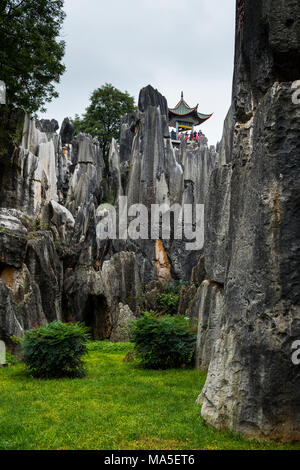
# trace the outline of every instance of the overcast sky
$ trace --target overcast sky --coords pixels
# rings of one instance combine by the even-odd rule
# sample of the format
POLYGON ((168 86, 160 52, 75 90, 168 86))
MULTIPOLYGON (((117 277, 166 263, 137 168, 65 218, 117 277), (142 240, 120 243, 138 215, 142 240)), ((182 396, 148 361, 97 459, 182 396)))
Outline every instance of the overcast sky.
POLYGON ((62 35, 66 43, 66 54, 64 60, 67 69, 58 87, 60 96, 49 104, 47 113, 41 117, 54 118, 61 124, 64 117, 83 113, 88 104, 92 91, 106 83, 111 83, 122 91, 126 90, 138 100, 139 89, 149 84, 156 88, 167 98, 169 107, 174 107, 180 99, 180 92, 184 91, 184 98, 191 107, 199 103, 199 112, 207 114, 214 113, 213 117, 200 127, 209 139, 209 144, 213 145, 221 138, 224 118, 230 105, 233 69, 234 41, 235 0, 69 0, 65 0, 66 18, 62 35))

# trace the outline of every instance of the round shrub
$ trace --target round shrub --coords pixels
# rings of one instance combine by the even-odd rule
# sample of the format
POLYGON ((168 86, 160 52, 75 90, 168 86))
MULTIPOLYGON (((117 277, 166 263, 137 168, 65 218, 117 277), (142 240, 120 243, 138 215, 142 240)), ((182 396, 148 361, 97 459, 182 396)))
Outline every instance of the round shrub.
POLYGON ((44 326, 35 329, 26 331, 23 343, 23 358, 25 363, 30 371, 35 377, 42 378, 81 377, 85 375, 84 363, 82 359, 83 355, 87 352, 87 342, 89 338, 89 328, 80 323, 69 324, 56 321, 44 326))
POLYGON ((169 315, 158 317, 146 312, 139 318, 131 323, 131 339, 134 343, 135 354, 140 360, 140 364, 145 368, 159 369, 174 368, 190 364, 193 359, 196 342, 196 333, 193 331, 189 320, 182 316, 173 316, 169 315))

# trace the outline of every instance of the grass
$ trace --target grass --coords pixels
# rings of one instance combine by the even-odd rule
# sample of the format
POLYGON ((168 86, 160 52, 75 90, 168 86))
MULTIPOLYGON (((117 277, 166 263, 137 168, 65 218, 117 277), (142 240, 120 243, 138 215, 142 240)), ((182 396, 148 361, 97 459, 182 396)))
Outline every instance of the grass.
POLYGON ((12 367, 0 369, 0 449, 18 450, 47 449, 86 449, 123 450, 144 449, 149 450, 240 449, 300 449, 295 445, 279 445, 275 443, 250 441, 229 432, 219 432, 205 425, 200 416, 200 407, 195 405, 195 401, 205 381, 205 374, 195 370, 177 370, 159 371, 139 369, 135 363, 122 362, 126 352, 133 347, 129 344, 114 344, 106 342, 94 342, 89 344, 89 353, 87 357, 87 374, 85 378, 77 379, 41 380, 32 378, 25 369, 24 364, 17 364, 12 367))

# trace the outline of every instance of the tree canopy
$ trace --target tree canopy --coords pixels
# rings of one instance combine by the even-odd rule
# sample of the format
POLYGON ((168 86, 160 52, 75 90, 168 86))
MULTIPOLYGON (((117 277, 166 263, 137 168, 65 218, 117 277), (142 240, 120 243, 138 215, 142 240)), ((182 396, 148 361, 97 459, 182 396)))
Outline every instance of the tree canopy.
POLYGON ((65 43, 59 39, 60 32, 65 15, 63 8, 64 0, 0 0, 0 80, 5 81, 7 92, 7 103, 23 109, 27 112, 35 112, 39 110, 44 110, 45 103, 50 102, 52 98, 58 96, 53 83, 58 83, 65 68, 61 61, 64 55, 65 43))
POLYGON ((110 143, 113 138, 118 139, 120 131, 120 117, 135 110, 134 99, 127 91, 122 92, 116 88, 111 84, 106 84, 95 90, 92 94, 90 100, 90 104, 86 109, 86 113, 80 118, 77 114, 72 121, 75 128, 75 133, 84 132, 98 138, 101 147, 103 152, 104 158, 107 162, 110 143))

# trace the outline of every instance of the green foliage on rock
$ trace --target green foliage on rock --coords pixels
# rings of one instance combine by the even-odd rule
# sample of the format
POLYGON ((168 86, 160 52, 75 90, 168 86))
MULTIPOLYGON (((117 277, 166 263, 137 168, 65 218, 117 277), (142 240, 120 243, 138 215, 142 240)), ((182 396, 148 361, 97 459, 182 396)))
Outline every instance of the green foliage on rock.
POLYGON ((65 48, 64 41, 58 39, 65 15, 63 11, 63 0, 0 0, 0 79, 5 82, 7 90, 7 103, 32 113, 44 109, 44 105, 54 97, 58 96, 53 83, 58 82, 65 68, 61 61, 63 57, 65 48))
MULTIPOLYGON (((2 104, 0 107, 0 160, 4 160, 11 157, 13 153, 21 144, 23 134, 24 120, 24 113, 21 109, 17 109, 11 106, 6 105, 2 104)), ((1 79, 1 50, 0 53, 0 81, 1 79)), ((1 43, 1 37, 0 40, 1 43)))
POLYGON ((157 295, 157 307, 159 311, 163 314, 167 314, 176 315, 178 310, 180 294, 181 289, 188 283, 184 281, 175 281, 174 283, 164 284, 162 286, 162 292, 157 295))
POLYGON ((109 148, 112 138, 118 139, 120 130, 120 118, 124 115, 131 112, 135 109, 134 99, 127 91, 122 92, 116 88, 111 84, 106 84, 95 90, 92 94, 90 100, 90 104, 86 109, 86 113, 80 118, 77 114, 72 121, 75 130, 75 134, 81 132, 87 133, 98 139, 106 162, 107 163, 109 148))
POLYGON ((160 312, 165 313, 167 313, 171 315, 175 315, 177 312, 179 301, 179 295, 177 295, 171 292, 167 293, 161 293, 157 295, 157 306, 160 312))
POLYGON ((165 284, 164 291, 167 293, 171 293, 174 295, 179 295, 182 288, 187 286, 190 284, 186 281, 181 280, 179 281, 175 281, 172 285, 171 283, 167 284, 165 284))
POLYGON ((152 310, 162 315, 167 314, 176 315, 178 311, 180 295, 182 288, 189 284, 184 281, 174 281, 171 283, 167 283, 154 281, 146 286, 141 286, 138 296, 139 296, 139 302, 143 310, 147 311, 152 310))
POLYGON ((82 359, 83 355, 87 352, 87 342, 89 338, 88 328, 82 324, 79 323, 69 324, 56 321, 44 326, 42 326, 35 329, 26 331, 23 344, 23 360, 34 377, 43 378, 78 377, 85 376, 84 363, 82 359))
POLYGON ((158 369, 177 368, 186 365, 191 364, 194 354, 196 342, 196 334, 192 327, 190 320, 182 316, 173 316, 169 315, 158 317, 146 312, 131 324, 131 339, 135 345, 134 349, 136 355, 140 360, 141 365, 146 368, 158 369))

